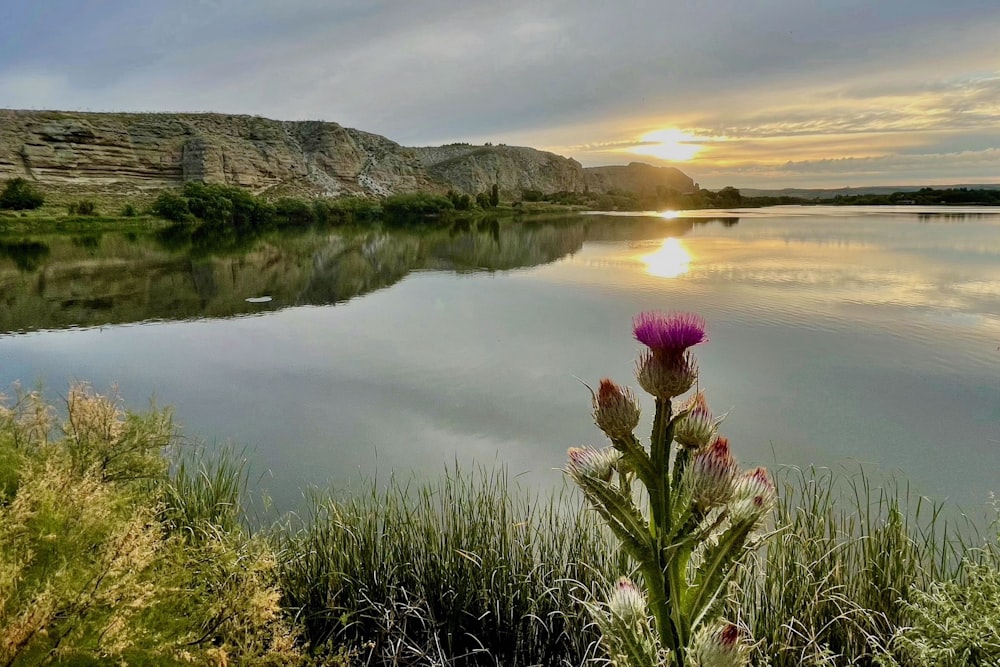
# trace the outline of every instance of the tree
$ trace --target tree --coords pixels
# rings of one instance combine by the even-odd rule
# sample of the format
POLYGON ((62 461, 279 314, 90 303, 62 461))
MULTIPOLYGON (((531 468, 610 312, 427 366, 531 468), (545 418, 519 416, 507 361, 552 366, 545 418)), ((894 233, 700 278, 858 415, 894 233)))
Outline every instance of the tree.
POLYGON ((499 197, 499 188, 498 184, 494 183, 491 189, 490 198, 489 202, 491 207, 495 207, 499 205, 500 198, 499 197))
POLYGON ((8 180, 0 196, 0 209, 22 210, 39 208, 44 202, 44 196, 34 188, 30 182, 23 178, 16 178, 8 180))

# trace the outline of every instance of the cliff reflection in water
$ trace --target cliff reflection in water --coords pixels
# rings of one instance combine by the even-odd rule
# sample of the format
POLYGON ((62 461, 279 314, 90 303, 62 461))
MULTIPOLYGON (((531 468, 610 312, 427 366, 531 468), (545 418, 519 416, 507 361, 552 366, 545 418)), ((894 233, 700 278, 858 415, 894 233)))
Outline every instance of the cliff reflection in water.
POLYGON ((177 226, 146 234, 108 232, 84 237, 58 233, 0 240, 0 333, 95 326, 157 320, 227 317, 301 305, 332 305, 392 285, 414 270, 466 272, 510 270, 550 263, 580 249, 585 241, 640 240, 682 235, 694 226, 711 220, 636 218, 630 219, 575 215, 537 221, 466 221, 431 229, 311 229, 248 236, 208 227, 177 226), (247 303, 246 298, 271 296, 268 303, 247 303))

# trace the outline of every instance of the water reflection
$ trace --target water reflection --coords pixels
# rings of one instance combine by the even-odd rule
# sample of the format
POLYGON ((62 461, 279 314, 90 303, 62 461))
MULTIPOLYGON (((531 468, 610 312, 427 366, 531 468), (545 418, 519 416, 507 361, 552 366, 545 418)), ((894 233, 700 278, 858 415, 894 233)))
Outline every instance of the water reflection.
POLYGON ((427 269, 466 272, 513 270, 548 263, 580 249, 588 229, 579 216, 539 223, 503 224, 496 220, 468 221, 432 229, 307 229, 287 233, 247 234, 223 227, 176 225, 146 234, 44 235, 44 241, 17 238, 0 240, 0 286, 5 305, 0 314, 0 333, 147 321, 233 316, 300 305, 332 305, 394 284, 412 272, 427 269), (246 301, 262 294, 273 297, 268 303, 246 301))
POLYGON ((1000 437, 1000 216, 986 216, 960 224, 919 224, 918 212, 822 210, 804 207, 734 215, 710 214, 688 218, 589 215, 522 223, 486 221, 427 230, 317 229, 255 237, 217 237, 192 228, 130 238, 106 232, 95 245, 56 235, 0 239, 0 319, 5 331, 154 319, 186 321, 0 336, 0 387, 15 379, 43 381, 57 393, 69 378, 86 378, 101 388, 118 381, 140 409, 150 395, 174 407, 189 435, 222 442, 230 438, 257 448, 255 469, 275 472, 267 482, 277 507, 294 508, 303 486, 393 472, 435 475, 450 462, 500 464, 556 485, 567 445, 600 442, 586 410, 588 396, 574 376, 590 381, 607 375, 628 383, 635 351, 628 326, 633 314, 646 309, 693 310, 707 316, 712 341, 699 358, 711 403, 731 412, 725 428, 737 441, 744 464, 834 465, 849 458, 903 468, 902 476, 938 498, 951 494, 973 504, 997 486, 993 462, 1000 437), (686 271, 666 281, 640 255, 663 256, 659 273, 674 273, 684 264, 681 249, 689 255, 686 271), (269 303, 246 303, 262 294, 273 297, 269 303))
POLYGON ((647 272, 651 275, 664 278, 675 278, 688 272, 690 266, 691 256, 678 239, 673 237, 664 239, 660 248, 656 252, 641 256, 640 259, 646 264, 647 272))

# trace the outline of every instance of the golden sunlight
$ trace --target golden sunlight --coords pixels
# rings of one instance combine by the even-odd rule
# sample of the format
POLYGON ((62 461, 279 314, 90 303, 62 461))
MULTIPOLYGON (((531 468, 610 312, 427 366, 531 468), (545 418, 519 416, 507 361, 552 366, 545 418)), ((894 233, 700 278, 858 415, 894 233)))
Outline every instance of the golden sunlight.
POLYGON ((666 278, 675 278, 681 276, 689 270, 691 257, 678 238, 669 237, 663 240, 660 250, 639 258, 646 264, 646 270, 651 275, 666 278))
POLYGON ((648 133, 641 138, 642 144, 628 150, 631 152, 643 155, 647 155, 673 162, 682 162, 690 160, 703 150, 703 146, 695 142, 699 140, 696 136, 677 129, 663 129, 648 133))

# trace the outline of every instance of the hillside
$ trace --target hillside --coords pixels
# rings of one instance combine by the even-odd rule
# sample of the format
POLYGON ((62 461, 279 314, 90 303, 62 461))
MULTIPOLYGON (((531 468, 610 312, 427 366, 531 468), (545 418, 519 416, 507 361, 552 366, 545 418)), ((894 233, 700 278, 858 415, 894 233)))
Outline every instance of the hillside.
POLYGON ((594 167, 585 169, 588 188, 595 192, 606 192, 614 190, 632 192, 642 195, 652 195, 659 191, 674 190, 684 194, 695 192, 698 188, 692 179, 678 169, 671 167, 656 167, 643 163, 633 162, 625 166, 612 166, 594 167))
POLYGON ((278 121, 255 116, 218 114, 110 113, 0 110, 0 179, 24 177, 50 189, 91 193, 136 194, 196 181, 242 186, 256 193, 320 196, 380 196, 417 191, 442 193, 452 189, 473 194, 487 191, 496 183, 505 197, 517 199, 525 189, 549 194, 559 192, 656 191, 657 186, 686 192, 694 190, 694 182, 680 171, 635 163, 625 167, 582 168, 576 160, 526 147, 456 144, 437 147, 407 148, 382 136, 323 121, 278 121))

